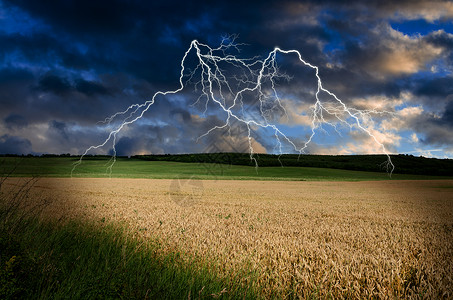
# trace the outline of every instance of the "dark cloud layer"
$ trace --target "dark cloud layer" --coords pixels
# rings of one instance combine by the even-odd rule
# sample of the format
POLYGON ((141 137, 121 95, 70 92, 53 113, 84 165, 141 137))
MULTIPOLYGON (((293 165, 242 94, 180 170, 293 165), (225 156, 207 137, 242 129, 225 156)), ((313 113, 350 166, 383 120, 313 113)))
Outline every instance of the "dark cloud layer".
MULTIPOLYGON (((240 55, 247 57, 266 54, 276 46, 300 50, 305 60, 319 66, 324 85, 350 104, 359 99, 382 97, 393 99, 409 95, 408 105, 422 106, 424 110, 422 121, 411 129, 422 135, 424 144, 442 144, 453 149, 451 130, 453 121, 452 86, 453 59, 452 8, 447 1, 348 1, 169 1, 50 1, 0 0, 0 153, 59 152, 80 152, 105 133, 97 122, 133 104, 145 102, 158 90, 176 89, 179 85, 180 61, 193 38, 216 47, 227 34, 239 34, 238 42, 243 42, 240 55), (423 35, 416 32, 398 31, 398 25, 407 21, 426 22, 438 27, 423 35)), ((183 152, 201 152, 213 143, 224 150, 241 152, 243 146, 230 146, 242 143, 243 132, 234 140, 224 132, 217 131, 197 143, 196 139, 213 126, 223 124, 226 116, 210 110, 204 115, 202 106, 189 106, 198 98, 192 91, 186 90, 178 98, 160 97, 146 114, 143 123, 133 125, 118 139, 117 149, 119 154, 183 152)), ((294 78, 281 88, 285 94, 304 99, 311 93, 303 85, 311 80, 304 69, 282 60, 283 69, 294 78)), ((253 141, 271 151, 272 143, 262 134, 253 141)))
POLYGON ((446 99, 449 95, 453 95, 453 77, 438 77, 440 78, 427 79, 421 80, 415 92, 417 95, 422 96, 430 97, 431 99, 436 98, 446 99))
POLYGON ((4 121, 8 129, 17 128, 22 128, 27 126, 28 124, 28 122, 26 118, 20 115, 16 114, 12 114, 7 117, 6 117, 4 121))
POLYGON ((26 139, 16 136, 11 136, 6 134, 2 136, 0 136, 0 153, 4 154, 8 154, 27 153, 27 154, 32 153, 32 145, 30 141, 26 139))

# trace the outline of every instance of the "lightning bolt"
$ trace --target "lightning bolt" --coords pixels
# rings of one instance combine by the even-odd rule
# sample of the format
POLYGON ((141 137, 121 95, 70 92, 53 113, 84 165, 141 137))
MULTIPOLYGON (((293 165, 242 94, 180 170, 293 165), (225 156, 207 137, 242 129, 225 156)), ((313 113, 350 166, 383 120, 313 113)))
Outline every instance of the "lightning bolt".
POLYGON ((196 40, 191 42, 182 59, 180 65, 179 87, 174 90, 156 92, 151 99, 139 104, 133 104, 123 111, 114 114, 101 122, 107 125, 110 129, 108 136, 102 143, 88 147, 73 166, 71 175, 87 154, 92 151, 110 144, 113 154, 107 166, 107 170, 111 176, 113 166, 116 161, 116 147, 117 135, 127 126, 141 119, 155 102, 157 98, 180 93, 188 84, 193 84, 195 91, 201 93, 193 105, 204 104, 204 114, 208 109, 209 105, 213 105, 226 114, 225 124, 214 126, 205 133, 198 137, 197 141, 220 129, 229 129, 232 121, 236 121, 246 126, 250 158, 258 168, 254 153, 252 131, 261 128, 273 132, 279 154, 283 151, 282 144, 285 143, 298 153, 303 154, 313 139, 317 130, 324 130, 323 125, 329 125, 340 134, 336 123, 346 126, 351 130, 357 129, 372 138, 388 159, 382 164, 390 176, 395 168, 386 148, 366 125, 375 114, 392 113, 386 111, 362 110, 347 106, 340 98, 323 86, 318 67, 304 60, 300 52, 296 50, 286 50, 276 47, 262 60, 258 57, 246 58, 241 58, 229 53, 234 50, 240 53, 239 47, 243 45, 235 42, 236 36, 224 37, 218 48, 213 48, 196 40), (276 88, 278 80, 291 80, 289 76, 281 73, 277 63, 277 55, 295 55, 299 63, 315 72, 317 85, 314 102, 311 106, 311 118, 310 135, 300 146, 284 132, 279 123, 273 120, 275 114, 280 114, 289 119, 284 103, 276 88), (197 62, 195 68, 190 69, 186 65, 193 52, 195 57, 191 59, 197 62), (256 102, 252 106, 246 100, 250 101, 250 93, 256 102), (324 101, 321 96, 330 98, 330 101, 324 101), (258 115, 249 112, 254 109, 258 115))

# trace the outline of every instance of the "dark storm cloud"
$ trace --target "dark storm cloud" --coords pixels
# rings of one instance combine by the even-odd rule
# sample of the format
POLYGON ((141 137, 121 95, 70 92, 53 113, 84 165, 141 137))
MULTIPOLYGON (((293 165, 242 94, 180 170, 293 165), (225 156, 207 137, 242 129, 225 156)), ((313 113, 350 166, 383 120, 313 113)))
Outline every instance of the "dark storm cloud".
POLYGON ((407 125, 415 131, 419 135, 421 143, 425 145, 444 146, 449 149, 453 149, 453 136, 451 133, 453 130, 453 101, 450 97, 445 107, 440 113, 436 114, 428 111, 409 119, 407 125))
POLYGON ((8 154, 27 153, 32 153, 32 146, 31 142, 27 139, 22 138, 17 136, 12 136, 5 134, 7 135, 0 136, 0 154, 8 154))
MULTIPOLYGON (((173 153, 179 153, 178 150, 181 146, 181 143, 185 143, 187 147, 192 147, 191 142, 183 138, 184 132, 183 130, 179 131, 176 127, 170 126, 151 126, 149 125, 141 126, 140 125, 132 129, 133 134, 129 136, 125 136, 120 138, 116 146, 117 155, 123 155, 128 156, 138 154, 152 153, 156 154, 173 153)), ((110 149, 110 154, 113 154, 110 149)))
POLYGON ((0 99, 2 106, 0 110, 0 118, 5 119, 11 115, 20 115, 31 125, 37 123, 48 123, 49 119, 67 120, 77 122, 82 125, 88 123, 92 125, 117 111, 134 102, 143 102, 153 92, 147 83, 125 76, 118 75, 114 76, 107 75, 95 81, 78 78, 74 79, 50 73, 35 77, 33 73, 28 71, 13 69, 0 70, 0 99))
POLYGON ((89 97, 93 96, 97 94, 102 95, 108 94, 108 90, 100 83, 92 81, 88 81, 80 78, 71 83, 67 78, 63 78, 56 75, 46 74, 39 81, 37 89, 47 92, 51 92, 55 94, 64 96, 64 94, 77 91, 84 94, 89 97))
MULTIPOLYGON (((143 140, 139 138, 121 137, 116 145, 116 149, 117 155, 124 156, 128 156, 133 155, 140 152, 142 149, 140 144, 143 144, 143 140)), ((114 154, 113 150, 110 150, 110 155, 114 154)))
POLYGON ((66 133, 67 128, 66 124, 64 122, 60 122, 55 120, 52 120, 49 125, 50 125, 49 127, 57 132, 65 139, 68 140, 68 136, 67 131, 66 133))
POLYGON ((452 126, 445 126, 445 124, 440 124, 436 121, 430 120, 422 125, 424 126, 416 125, 414 128, 424 136, 420 139, 422 143, 426 145, 445 146, 452 150, 453 141, 453 137, 451 134, 452 126))
POLYGON ((413 101, 416 103, 420 103, 437 113, 442 110, 450 104, 453 98, 453 79, 449 76, 441 76, 443 77, 429 78, 425 78, 414 80, 409 83, 413 86, 412 90, 415 97, 414 97, 413 101))
POLYGON ((453 49, 453 35, 442 30, 429 34, 426 38, 426 40, 434 45, 442 47, 449 49, 453 49))
POLYGON ((72 89, 71 85, 67 79, 54 75, 45 75, 44 77, 39 80, 39 84, 38 88, 43 91, 48 92, 52 92, 59 95, 63 95, 68 92, 72 89))
MULTIPOLYGON (((240 57, 264 56, 276 46, 286 49, 299 49, 306 60, 319 66, 324 86, 335 92, 347 103, 356 98, 380 95, 397 98, 404 92, 412 92, 422 104, 436 98, 442 108, 447 107, 440 121, 447 126, 452 118, 450 103, 446 106, 453 82, 446 74, 433 75, 426 79, 413 78, 432 58, 429 51, 409 53, 416 58, 405 63, 414 68, 394 69, 394 54, 400 49, 442 49, 442 55, 452 63, 453 40, 450 33, 443 31, 429 33, 414 46, 403 37, 394 35, 388 24, 389 20, 421 18, 437 20, 448 17, 442 9, 443 1, 343 1, 189 1, 94 1, 90 0, 50 1, 0 0, 5 11, 4 28, 0 30, 0 118, 9 134, 3 140, 14 138, 9 131, 40 126, 45 128, 49 144, 62 152, 75 151, 71 144, 87 145, 102 136, 97 122, 135 103, 143 103, 159 90, 173 90, 179 87, 180 61, 193 38, 216 47, 226 34, 239 34, 238 42, 248 43, 241 47, 240 57), (95 129, 81 138, 80 127, 95 129), (7 17, 14 12, 21 18, 7 17)), ((135 124, 128 127, 128 135, 120 138, 117 147, 119 154, 128 155, 144 151, 157 153, 203 151, 206 145, 214 143, 223 149, 230 149, 224 142, 226 133, 218 130, 198 144, 194 140, 213 126, 224 124, 225 115, 211 110, 203 116, 203 107, 189 107, 199 95, 185 89, 178 99, 170 97, 159 97, 145 116, 149 125, 135 124)), ((293 65, 291 60, 282 61, 282 71, 289 73, 294 79, 281 85, 285 94, 305 99, 309 93, 304 84, 313 81, 303 68, 293 65)), ((24 138, 17 149, 31 151, 30 141, 24 138)), ((257 141, 267 146, 265 138, 256 136, 257 141)), ((243 99, 246 104, 254 103, 254 99, 243 99)), ((440 124, 425 121, 435 127, 440 124)), ((400 57, 411 57, 403 52, 400 57)), ((228 144, 240 142, 231 139, 228 144)))
POLYGON ((10 68, 6 68, 0 69, 0 84, 2 88, 4 88, 10 85, 19 84, 26 82, 33 78, 33 74, 27 70, 19 68, 9 67, 10 68))
POLYGON ((447 105, 442 117, 441 120, 453 128, 453 101, 451 100, 447 105))
MULTIPOLYGON (((170 110, 168 118, 164 118, 168 124, 159 126, 153 125, 136 125, 127 129, 130 131, 127 136, 119 138, 116 148, 117 154, 129 156, 139 153, 153 153, 158 154, 171 153, 175 154, 179 153, 220 152, 247 152, 249 148, 248 131, 246 127, 238 122, 234 121, 231 122, 231 128, 224 128, 213 130, 208 136, 201 136, 215 126, 221 126, 225 124, 225 119, 212 115, 202 118, 193 116, 189 112, 182 109, 170 110)), ((264 143, 258 132, 252 131, 253 145, 256 152, 262 152, 262 146, 258 143, 264 143)), ((111 149, 109 154, 114 154, 111 149)))
POLYGON ((427 79, 420 81, 419 85, 415 93, 420 96, 439 97, 443 98, 447 97, 451 94, 453 94, 453 77, 440 77, 442 78, 427 79))
POLYGON ((388 97, 398 97, 403 90, 402 84, 395 80, 380 80, 375 78, 366 72, 355 70, 351 65, 351 69, 343 68, 337 68, 321 71, 325 82, 324 86, 329 89, 336 92, 345 102, 349 102, 351 98, 362 97, 373 95, 384 95, 388 97))
MULTIPOLYGON (((32 18, 36 18, 49 25, 52 29, 49 37, 35 41, 37 52, 54 52, 67 67, 83 67, 87 69, 94 67, 106 71, 126 71, 139 77, 160 82, 165 82, 173 80, 178 71, 178 61, 181 57, 181 48, 186 48, 192 39, 208 32, 215 26, 211 22, 212 15, 204 13, 204 6, 194 7, 190 1, 179 3, 175 5, 168 1, 156 1, 145 3, 122 1, 68 1, 41 3, 26 1, 13 2, 3 1, 11 5, 17 6, 29 13, 32 18), (55 39, 59 40, 57 47, 53 47, 55 39), (169 40, 176 41, 170 45, 166 44, 169 40)), ((33 49, 26 44, 36 37, 21 37, 20 41, 26 49, 33 49)), ((216 31, 216 43, 221 39, 216 31)), ((18 40, 11 43, 17 45, 18 40)))
POLYGON ((4 119, 5 125, 6 123, 7 128, 11 129, 16 128, 23 128, 27 126, 28 125, 28 121, 27 120, 24 116, 16 114, 10 114, 9 116, 4 119))
POLYGON ((108 92, 106 88, 103 85, 96 82, 91 81, 87 81, 83 79, 78 79, 75 86, 76 90, 88 96, 92 96, 96 94, 107 94, 108 92))
POLYGON ((128 1, 50 1, 44 0, 39 2, 33 1, 2 1, 6 4, 17 6, 30 13, 34 17, 42 18, 49 23, 73 32, 83 33, 92 32, 99 34, 113 34, 120 31, 127 31, 134 15, 129 14, 135 9, 135 13, 141 12, 136 6, 131 9, 131 5, 128 5, 128 1))
POLYGON ((440 47, 446 50, 446 56, 448 60, 449 65, 453 65, 453 35, 452 33, 448 33, 443 30, 439 30, 439 31, 430 34, 426 37, 426 41, 431 44, 435 46, 440 47))
POLYGON ((28 70, 19 68, 7 67, 0 70, 0 100, 1 106, 0 113, 0 117, 4 118, 11 114, 20 114, 24 106, 24 102, 30 97, 29 88, 33 83, 34 77, 32 73, 28 70))

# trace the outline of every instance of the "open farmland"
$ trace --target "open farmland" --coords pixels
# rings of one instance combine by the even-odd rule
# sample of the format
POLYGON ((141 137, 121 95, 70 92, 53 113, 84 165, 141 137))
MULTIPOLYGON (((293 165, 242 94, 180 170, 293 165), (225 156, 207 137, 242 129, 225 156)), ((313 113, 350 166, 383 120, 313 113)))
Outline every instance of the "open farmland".
MULTIPOLYGON (((112 162, 111 157, 86 157, 74 170, 72 177, 106 178, 104 177, 122 178, 172 179, 176 177, 189 179, 195 176, 199 179, 238 180, 285 180, 308 181, 369 181, 394 179, 399 180, 412 180, 453 179, 453 176, 432 176, 427 173, 422 175, 418 174, 402 174, 394 173, 391 177, 383 170, 379 172, 373 172, 313 167, 289 167, 273 166, 256 168, 252 166, 224 164, 218 162, 213 158, 214 163, 209 163, 162 161, 150 161, 134 158, 117 158, 110 174, 108 167, 112 162)), ((73 157, 2 157, 0 161, 0 171, 15 170, 10 176, 27 177, 71 177, 71 171, 79 158, 73 157)), ((429 165, 416 166, 416 170, 425 170, 429 165)))
MULTIPOLYGON (((96 221, 101 227, 104 223, 126 224, 130 235, 144 240, 159 241, 161 253, 181 251, 188 257, 195 258, 200 267, 213 262, 219 276, 230 276, 237 270, 241 270, 243 284, 256 284, 264 297, 365 298, 373 297, 388 298, 398 297, 431 298, 453 298, 453 263, 453 180, 420 181, 305 182, 271 181, 194 181, 138 179, 41 178, 30 192, 37 197, 54 199, 44 212, 51 218, 71 218, 96 221)), ((9 178, 4 189, 21 186, 22 178, 9 178)))

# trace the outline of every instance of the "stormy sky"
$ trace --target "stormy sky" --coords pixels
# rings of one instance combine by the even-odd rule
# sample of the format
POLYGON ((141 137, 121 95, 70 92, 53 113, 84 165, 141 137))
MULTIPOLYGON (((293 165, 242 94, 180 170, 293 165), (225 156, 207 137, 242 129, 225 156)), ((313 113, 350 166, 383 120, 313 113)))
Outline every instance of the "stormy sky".
MULTIPOLYGON (((415 155, 453 158, 453 3, 449 1, 415 0, 391 1, 171 1, 95 1, 91 0, 43 1, 0 0, 0 154, 81 153, 90 146, 102 143, 117 123, 102 123, 105 119, 135 103, 144 103, 158 91, 178 89, 182 58, 194 39, 212 47, 218 47, 226 37, 237 36, 238 49, 230 49, 236 57, 263 59, 276 47, 298 50, 306 61, 317 66, 325 88, 334 93, 350 107, 357 109, 387 111, 383 114, 375 114, 364 124, 391 153, 407 153, 415 155)), ((197 100, 200 89, 195 75, 185 89, 176 95, 159 96, 140 121, 126 126, 117 136, 116 145, 117 155, 129 155, 151 153, 188 153, 230 151, 248 151, 247 129, 233 121, 230 129, 218 129, 203 137, 210 128, 224 124, 227 116, 224 112, 197 100)), ((310 107, 313 103, 315 76, 291 57, 277 60, 288 80, 278 80, 278 88, 288 115, 278 122, 293 140, 301 146, 310 134, 310 107)), ((370 137, 353 128, 339 124, 337 133, 332 126, 319 127, 316 137, 307 149, 307 153, 342 154, 381 153, 382 149, 370 137)), ((275 153, 278 149, 273 132, 252 127, 251 142, 255 152, 275 153)), ((91 153, 112 154, 111 143, 91 153)), ((292 148, 284 143, 283 152, 291 152, 292 148)))

